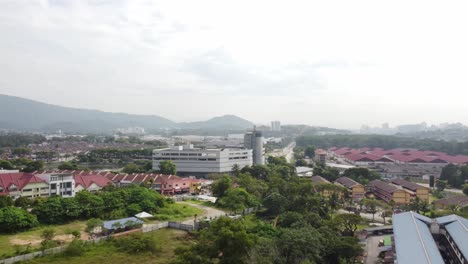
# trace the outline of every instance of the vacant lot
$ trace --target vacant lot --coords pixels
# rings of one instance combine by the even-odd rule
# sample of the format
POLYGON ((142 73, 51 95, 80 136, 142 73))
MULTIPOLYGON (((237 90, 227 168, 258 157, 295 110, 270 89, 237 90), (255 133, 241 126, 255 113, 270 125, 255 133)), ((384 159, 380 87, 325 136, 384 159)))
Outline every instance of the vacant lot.
MULTIPOLYGON (((86 240, 88 239, 88 234, 84 232, 86 225, 86 221, 76 221, 71 223, 60 225, 42 226, 28 231, 15 234, 4 234, 0 235, 0 259, 6 258, 18 254, 14 254, 19 250, 32 249, 36 249, 40 247, 40 243, 42 240, 40 237, 41 232, 45 229, 50 227, 55 230, 56 234, 53 240, 58 240, 68 244, 72 239, 72 235, 68 235, 69 231, 77 230, 81 232, 81 239, 86 240)), ((150 223, 154 223, 162 221, 181 221, 194 217, 194 215, 202 216, 206 213, 203 209, 194 207, 187 204, 168 204, 167 207, 159 209, 159 211, 152 219, 147 222, 150 223)))
POLYGON ((50 256, 42 258, 38 258, 24 263, 31 264, 42 264, 46 263, 61 264, 76 264, 91 263, 99 264, 103 263, 122 264, 138 263, 139 264, 145 263, 166 264, 170 262, 174 256, 174 251, 176 247, 186 245, 193 243, 190 236, 184 231, 172 229, 162 229, 151 233, 155 238, 160 250, 156 253, 152 254, 148 253, 134 254, 130 254, 120 251, 110 243, 104 242, 91 247, 90 249, 85 252, 83 256, 73 257, 68 257, 61 255, 50 256))
POLYGON ((56 237, 54 239, 63 241, 67 242, 72 240, 72 236, 65 234, 70 231, 77 230, 81 231, 81 238, 86 240, 87 235, 84 231, 86 225, 86 221, 74 221, 74 222, 62 225, 44 226, 32 229, 32 230, 15 234, 6 234, 0 235, 0 258, 4 258, 11 255, 15 253, 16 250, 20 248, 24 249, 29 246, 31 248, 38 248, 42 239, 40 237, 41 232, 45 229, 49 227, 54 229, 56 233, 56 237))

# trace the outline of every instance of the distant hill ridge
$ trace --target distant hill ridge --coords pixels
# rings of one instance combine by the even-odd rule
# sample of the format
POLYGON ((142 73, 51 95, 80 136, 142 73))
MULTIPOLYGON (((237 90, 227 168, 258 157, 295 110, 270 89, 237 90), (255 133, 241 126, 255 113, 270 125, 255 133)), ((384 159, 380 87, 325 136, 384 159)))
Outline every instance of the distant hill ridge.
POLYGON ((253 123, 249 121, 233 115, 227 115, 213 118, 205 121, 178 123, 157 115, 140 115, 121 113, 114 113, 95 110, 83 109, 66 107, 48 104, 28 99, 12 96, 0 94, 0 129, 6 129, 36 132, 52 132, 60 129, 64 132, 83 133, 107 133, 119 128, 136 127, 141 127, 151 130, 170 128, 193 129, 241 130, 253 127, 253 123))

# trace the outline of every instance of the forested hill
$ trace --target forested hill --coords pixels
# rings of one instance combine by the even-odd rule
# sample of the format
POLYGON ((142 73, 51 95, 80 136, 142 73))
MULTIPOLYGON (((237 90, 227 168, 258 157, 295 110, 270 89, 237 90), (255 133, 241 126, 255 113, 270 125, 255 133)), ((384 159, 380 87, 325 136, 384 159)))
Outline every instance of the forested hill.
POLYGON ((468 155, 468 142, 463 142, 422 139, 418 139, 407 137, 388 136, 380 135, 327 135, 323 136, 301 136, 296 139, 297 146, 305 147, 309 145, 313 145, 320 148, 341 147, 361 148, 362 147, 378 147, 386 149, 399 148, 414 148, 422 150, 442 151, 454 155, 460 154, 463 155, 468 155))
POLYGON ((221 130, 234 129, 242 130, 254 126, 251 122, 236 116, 228 115, 214 118, 206 121, 183 123, 178 123, 157 115, 138 115, 122 113, 112 113, 95 110, 72 108, 48 104, 22 98, 0 94, 0 129, 35 132, 49 132, 61 130, 64 132, 77 133, 107 133, 119 128, 138 127, 142 127, 148 130, 153 130, 170 128, 179 129, 189 129, 216 128, 221 130))

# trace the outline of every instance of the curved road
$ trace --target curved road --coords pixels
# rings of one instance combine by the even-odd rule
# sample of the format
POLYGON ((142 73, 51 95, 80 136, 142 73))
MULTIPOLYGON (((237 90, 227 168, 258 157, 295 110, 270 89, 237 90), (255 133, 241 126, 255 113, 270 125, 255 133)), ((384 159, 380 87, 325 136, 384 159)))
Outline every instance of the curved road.
MULTIPOLYGON (((198 219, 204 218, 205 217, 210 218, 215 218, 217 217, 226 215, 226 212, 222 211, 218 209, 202 205, 198 204, 189 203, 185 202, 176 202, 182 204, 183 204, 194 207, 199 208, 204 210, 204 213, 201 215, 197 216, 198 219)), ((181 223, 186 224, 193 225, 194 223, 194 217, 192 217, 181 222, 181 223)))

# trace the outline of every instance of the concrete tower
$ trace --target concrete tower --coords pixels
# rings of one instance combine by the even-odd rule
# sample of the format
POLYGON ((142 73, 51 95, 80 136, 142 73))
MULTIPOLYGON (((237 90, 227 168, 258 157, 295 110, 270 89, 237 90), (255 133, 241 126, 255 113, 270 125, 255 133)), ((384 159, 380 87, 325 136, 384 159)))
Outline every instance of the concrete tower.
POLYGON ((256 165, 262 165, 266 162, 264 160, 263 145, 263 141, 262 132, 256 130, 256 127, 254 127, 254 131, 248 132, 244 135, 244 148, 253 150, 253 164, 256 165))

